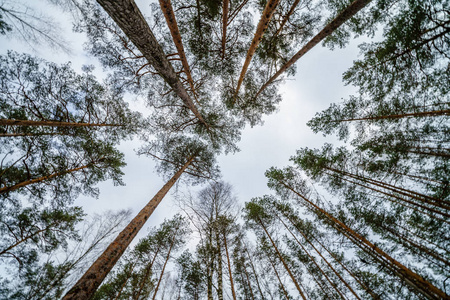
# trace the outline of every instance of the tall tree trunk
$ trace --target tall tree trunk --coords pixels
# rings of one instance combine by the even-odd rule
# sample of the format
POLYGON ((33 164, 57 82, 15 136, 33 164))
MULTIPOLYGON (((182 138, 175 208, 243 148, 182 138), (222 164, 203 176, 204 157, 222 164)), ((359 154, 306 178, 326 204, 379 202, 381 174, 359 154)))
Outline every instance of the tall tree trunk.
POLYGON ((161 46, 156 39, 151 30, 137 6, 133 0, 96 0, 117 24, 148 61, 181 99, 186 106, 190 109, 195 116, 208 130, 209 126, 200 114, 192 100, 179 79, 175 71, 166 56, 161 46))
POLYGON ((292 14, 293 14, 297 5, 299 4, 300 0, 295 0, 290 9, 286 15, 283 19, 280 25, 280 26, 276 32, 274 36, 277 36, 282 30, 292 14))
POLYGON ((223 0, 222 11, 222 61, 225 57, 226 45, 226 38, 228 22, 229 4, 229 0, 223 0))
MULTIPOLYGON (((268 257, 268 259, 274 271, 280 285, 281 286, 287 300, 291 299, 290 298, 288 293, 283 283, 282 282, 277 270, 276 269, 275 265, 270 258, 271 257, 268 257)), ((269 256, 269 254, 267 255, 269 256)))
POLYGON ((0 137, 13 137, 30 136, 50 136, 61 135, 65 135, 62 133, 0 133, 0 137))
POLYGON ((0 188, 0 194, 1 194, 13 191, 25 186, 46 181, 55 177, 71 173, 85 169, 99 162, 100 162, 100 160, 98 161, 89 163, 89 164, 79 167, 67 170, 63 172, 58 172, 48 175, 33 179, 21 182, 14 185, 8 187, 8 186, 0 188))
POLYGON ((164 274, 167 263, 170 257, 171 251, 175 242, 177 231, 178 233, 178 228, 177 228, 174 233, 169 249, 163 266, 158 282, 153 295, 152 300, 155 300, 158 290, 164 274))
POLYGON ((233 279, 232 273, 231 264, 229 256, 227 241, 226 234, 225 232, 223 233, 224 239, 224 246, 226 253, 228 269, 229 273, 231 289, 232 293, 233 299, 236 300, 236 296, 233 279))
POLYGON ((248 50, 246 57, 237 85, 233 101, 233 105, 236 101, 236 99, 242 83, 246 73, 249 65, 256 50, 271 19, 280 0, 268 0, 268 1, 262 14, 259 22, 254 36, 249 49, 248 50))
POLYGON ((180 34, 175 16, 172 5, 170 0, 159 0, 160 6, 162 11, 164 15, 172 37, 174 43, 177 49, 179 57, 180 57, 184 72, 187 76, 187 80, 195 98, 196 96, 196 92, 190 69, 185 53, 182 41, 182 38, 180 34))
POLYGON ((121 286, 119 291, 117 295, 115 296, 114 300, 116 300, 120 299, 120 297, 125 287, 128 282, 128 281, 131 277, 133 273, 136 263, 134 263, 131 265, 131 269, 125 280, 121 286))
POLYGON ((245 248, 245 252, 246 252, 249 259, 250 265, 252 269, 253 274, 254 274, 258 289, 261 296, 261 299, 265 299, 264 295, 262 291, 262 289, 259 282, 257 273, 254 266, 252 259, 248 250, 246 246, 245 248))
MULTIPOLYGON (((243 268, 244 272, 246 276, 247 285, 248 285, 250 293, 252 300, 255 300, 253 291, 249 277, 249 275, 246 269, 246 267, 244 263, 243 268)), ((233 294, 234 299, 236 299, 235 296, 235 294, 233 294)), ((234 293, 234 289, 233 287, 233 291, 234 293)), ((231 272, 230 273, 231 275, 231 272)), ((230 277, 231 279, 231 276, 230 277)))
POLYGON ((218 233, 218 232, 217 228, 215 233, 216 235, 217 256, 218 267, 217 268, 217 286, 218 286, 217 290, 218 298, 219 300, 223 300, 223 265, 221 248, 220 237, 218 233))
POLYGON ((258 221, 261 226, 269 239, 276 252, 284 267, 288 273, 297 289, 300 294, 304 300, 306 300, 306 298, 296 279, 292 273, 286 262, 284 260, 276 245, 270 235, 261 219, 258 218, 258 221))
POLYGON ((396 271, 396 275, 403 281, 419 292, 424 296, 430 299, 444 299, 448 296, 441 290, 428 281, 399 262, 362 236, 321 208, 295 190, 287 184, 281 181, 280 183, 286 188, 291 191, 302 199, 318 213, 328 218, 335 226, 339 231, 343 233, 359 247, 366 252, 376 254, 381 260, 390 265, 396 271))
POLYGON ((120 124, 108 124, 88 123, 66 122, 55 121, 43 120, 39 121, 29 120, 4 119, 3 119, 0 119, 0 125, 3 126, 40 126, 63 127, 113 127, 124 126, 120 124))
POLYGON ((343 269, 347 271, 355 280, 359 285, 365 289, 368 294, 370 294, 373 299, 380 299, 382 298, 373 291, 363 282, 350 270, 335 256, 337 255, 335 255, 323 245, 318 238, 315 238, 315 239, 323 249, 325 249, 330 256, 337 262, 341 265, 343 269))
POLYGON ((266 88, 277 78, 283 73, 299 59, 310 50, 319 43, 325 38, 331 34, 345 22, 355 15, 358 11, 365 7, 371 0, 355 0, 346 8, 334 19, 328 24, 300 50, 271 77, 260 89, 255 95, 254 99, 256 99, 262 91, 266 88))
POLYGON ((103 253, 91 266, 79 280, 67 293, 63 298, 64 300, 73 299, 85 300, 92 297, 96 290, 124 252, 136 235, 159 204, 170 189, 176 182, 185 170, 193 161, 195 157, 191 156, 188 160, 173 176, 158 192, 127 226, 107 248, 103 253))
POLYGON ((150 264, 147 266, 143 281, 142 282, 139 288, 136 298, 136 300, 138 300, 140 295, 141 294, 146 282, 150 272, 152 268, 160 249, 160 245, 158 245, 158 247, 152 259, 150 264))
MULTIPOLYGON (((279 216, 277 216, 284 226, 295 240, 300 247, 310 260, 311 261, 330 284, 343 300, 345 300, 344 296, 337 286, 329 277, 323 270, 315 260, 315 259, 306 249, 293 233, 285 223, 279 216)), ((359 296, 358 299, 360 299, 359 296)))
POLYGON ((365 117, 359 118, 345 119, 330 121, 334 123, 347 122, 355 121, 374 120, 395 119, 409 117, 418 117, 437 116, 448 115, 450 114, 450 110, 448 108, 447 110, 425 111, 421 112, 407 113, 403 114, 387 115, 381 116, 365 117))
MULTIPOLYGON (((342 277, 339 272, 335 270, 335 269, 331 264, 314 245, 298 227, 291 218, 287 215, 283 213, 282 213, 291 224, 302 236, 305 240, 323 260, 333 272, 340 280, 350 291, 356 298, 356 299, 360 299, 360 298, 349 284, 342 277)), ((287 226, 283 220, 279 217, 279 218, 283 224, 294 237, 295 238, 297 242, 299 242, 288 227, 287 226)), ((302 248, 304 247, 299 243, 302 248)))
POLYGON ((450 220, 442 219, 420 210, 416 208, 419 207, 423 209, 443 216, 449 218, 450 214, 434 209, 418 203, 404 198, 397 195, 380 190, 361 183, 344 178, 342 178, 335 174, 327 174, 329 175, 337 177, 352 184, 358 185, 366 189, 368 189, 387 196, 389 197, 388 200, 399 204, 412 209, 420 213, 422 213, 434 218, 450 224, 450 220), (404 205, 402 202, 408 203, 415 206, 404 205), (398 199, 398 201, 394 201, 392 198, 398 199))

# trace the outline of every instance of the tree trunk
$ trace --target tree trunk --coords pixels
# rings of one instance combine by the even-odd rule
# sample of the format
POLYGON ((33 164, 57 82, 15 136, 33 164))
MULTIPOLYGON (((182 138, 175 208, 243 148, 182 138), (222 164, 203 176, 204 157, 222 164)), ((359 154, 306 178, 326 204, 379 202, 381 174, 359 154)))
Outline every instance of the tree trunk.
POLYGON ((118 300, 120 297, 130 277, 132 276, 134 268, 136 264, 137 263, 133 263, 131 267, 131 269, 124 282, 121 286, 121 287, 118 293, 114 299, 114 300, 118 300))
POLYGON ((268 259, 275 273, 279 283, 282 288, 283 291, 287 300, 291 299, 290 298, 288 293, 285 288, 284 284, 283 284, 274 264, 270 258, 269 256, 268 259))
POLYGON ((262 38, 264 33, 267 28, 269 23, 278 4, 279 0, 269 0, 266 5, 259 22, 254 36, 249 49, 248 50, 244 64, 238 81, 233 101, 233 105, 236 101, 236 99, 249 65, 254 54, 262 38))
POLYGON ((155 69, 181 99, 186 106, 190 109, 198 120, 207 128, 209 127, 198 110, 179 79, 175 71, 166 56, 161 46, 156 39, 140 11, 133 0, 96 0, 117 24, 122 29, 125 34, 133 43, 147 60, 155 69))
POLYGON ((165 261, 159 278, 158 282, 153 295, 152 300, 155 300, 160 284, 165 271, 165 268, 170 257, 170 254, 172 249, 175 242, 176 236, 178 229, 179 228, 177 228, 174 233, 173 238, 170 245, 165 261))
POLYGON ((88 123, 66 122, 55 121, 43 120, 40 121, 28 120, 2 119, 0 119, 0 125, 3 126, 40 126, 63 127, 113 127, 124 126, 120 124, 106 124, 88 123))
POLYGON ((0 256, 5 253, 14 248, 22 243, 39 234, 57 225, 59 223, 53 223, 42 229, 40 229, 33 233, 19 240, 16 240, 16 243, 13 244, 5 249, 0 251, 0 256))
POLYGON ((151 263, 147 266, 145 276, 144 274, 144 278, 139 288, 136 298, 136 300, 138 300, 141 293, 144 287, 147 280, 149 274, 152 268, 158 254, 160 249, 160 245, 158 245, 158 247, 156 251, 155 250, 155 254, 152 259, 151 263))
POLYGON ((73 299, 86 300, 92 297, 96 290, 124 252, 136 235, 159 204, 170 189, 173 186, 184 171, 192 162, 195 157, 191 157, 158 192, 127 226, 107 248, 103 253, 91 266, 88 270, 79 280, 67 293, 63 298, 64 300, 73 299))
POLYGON ((163 13, 165 17, 166 22, 168 26, 174 43, 177 49, 179 57, 180 57, 184 72, 187 76, 187 80, 195 98, 196 92, 190 69, 185 53, 182 41, 182 38, 180 34, 175 16, 172 5, 170 0, 159 0, 160 6, 163 13))
POLYGON ((259 282, 257 273, 254 266, 252 259, 248 250, 246 246, 245 248, 245 252, 247 253, 252 271, 255 277, 255 278, 259 292, 261 295, 261 299, 265 299, 264 295, 262 291, 262 289, 259 282))
POLYGON ((355 15, 358 11, 365 7, 371 0, 355 0, 346 8, 334 19, 328 24, 300 50, 269 79, 260 89, 255 95, 254 99, 256 99, 262 91, 266 88, 277 78, 283 73, 299 59, 310 50, 319 43, 325 38, 331 34, 345 22, 355 15))
MULTIPOLYGON (((330 284, 343 300, 345 300, 345 298, 341 291, 339 290, 337 286, 329 277, 323 270, 315 260, 315 259, 306 249, 293 233, 281 218, 277 216, 284 226, 295 240, 300 247, 306 254, 311 261, 330 284)), ((356 297, 360 299, 358 296, 356 297)))
POLYGON ((355 280, 359 285, 365 289, 368 294, 370 294, 373 299, 381 299, 379 295, 376 294, 351 271, 329 250, 321 243, 319 239, 315 238, 316 241, 320 244, 322 248, 326 250, 329 255, 337 262, 341 265, 343 269, 347 271, 355 280))
POLYGON ((437 116, 448 115, 450 114, 450 110, 438 110, 436 111, 426 111, 420 112, 410 113, 391 115, 378 116, 370 117, 355 118, 349 119, 344 119, 332 121, 330 121, 334 123, 345 122, 354 121, 373 120, 394 119, 409 117, 418 117, 437 116))
POLYGON ((99 162, 98 160, 97 162, 93 162, 83 166, 71 169, 68 170, 63 172, 59 172, 48 175, 33 179, 21 182, 12 186, 0 188, 0 194, 1 194, 13 191, 25 186, 32 184, 38 183, 54 178, 58 176, 75 172, 89 167, 99 162))
POLYGON ((217 290, 218 298, 219 300, 223 300, 223 265, 221 247, 220 239, 217 231, 217 229, 215 233, 216 235, 217 257, 218 266, 217 269, 217 280, 218 286, 217 290))
MULTIPOLYGON (((339 272, 337 272, 333 266, 331 264, 314 245, 306 236, 296 225, 288 215, 283 214, 289 221, 294 227, 302 236, 305 240, 315 251, 322 259, 334 273, 341 281, 350 291, 356 298, 356 299, 360 299, 360 298, 350 285, 342 277, 339 272)), ((281 221, 289 231, 290 232, 291 232, 282 219, 280 218, 281 221)))
POLYGON ((312 207, 313 207, 316 212, 321 214, 328 218, 341 232, 345 233, 348 238, 354 241, 354 243, 364 251, 368 253, 372 252, 380 257, 380 259, 391 265, 396 272, 400 279, 418 291, 424 296, 430 299, 444 299, 448 296, 441 290, 428 281, 399 262, 362 236, 334 217, 326 211, 318 206, 285 183, 281 182, 284 186, 302 199, 312 207))
POLYGON ((266 228, 263 223, 261 219, 258 218, 259 223, 263 229, 269 239, 275 250, 284 267, 288 273, 296 287, 298 291, 304 300, 306 300, 306 298, 296 279, 292 273, 290 269, 284 260, 276 245, 272 239, 266 228))
POLYGON ((226 253, 228 268, 230 280, 231 289, 232 293, 233 299, 236 300, 236 296, 233 279, 232 275, 231 264, 229 256, 228 247, 227 242, 226 233, 224 233, 224 245, 226 253))
POLYGON ((223 0, 222 11, 222 61, 225 57, 226 43, 226 38, 228 22, 229 4, 229 0, 223 0))
MULTIPOLYGON (((244 263, 243 268, 244 272, 246 276, 246 279, 249 289, 252 300, 255 300, 254 296, 253 291, 249 277, 249 275, 246 269, 246 267, 244 263)), ((234 287, 233 290, 233 295, 234 299, 236 299, 235 296, 234 291, 234 287)), ((231 271, 230 273, 230 279, 231 277, 231 271)))
POLYGON ((13 137, 30 136, 48 136, 61 135, 65 135, 62 133, 0 133, 0 138, 3 137, 13 137))

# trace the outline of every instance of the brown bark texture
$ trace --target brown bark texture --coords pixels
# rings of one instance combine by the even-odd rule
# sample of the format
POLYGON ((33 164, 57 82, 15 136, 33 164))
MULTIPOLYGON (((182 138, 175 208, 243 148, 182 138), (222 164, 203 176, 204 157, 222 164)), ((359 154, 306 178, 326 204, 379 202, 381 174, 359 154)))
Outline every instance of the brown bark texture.
POLYGON ((394 119, 409 117, 421 117, 434 116, 449 115, 450 113, 450 109, 445 110, 425 111, 419 112, 409 113, 390 115, 379 116, 367 117, 349 119, 345 119, 333 121, 331 122, 337 122, 335 123, 342 122, 356 121, 371 120, 394 119))
POLYGON ((161 46, 156 39, 149 26, 139 9, 133 0, 96 0, 117 24, 138 49, 147 60, 180 98, 183 102, 193 113, 200 122, 208 128, 209 126, 200 114, 192 100, 179 79, 173 67, 167 58, 161 46))
POLYGON ((192 156, 156 194, 117 237, 91 266, 79 280, 67 293, 63 298, 65 300, 71 299, 86 300, 91 298, 97 289, 127 248, 136 235, 159 204, 170 189, 175 183, 185 170, 192 162, 194 158, 192 156))
POLYGON ((222 61, 225 57, 226 43, 226 38, 228 22, 229 4, 229 0, 223 0, 222 11, 222 61))
POLYGON ((249 65, 254 54, 262 38, 265 31, 266 30, 276 8, 280 0, 269 0, 266 5, 259 22, 254 36, 250 46, 248 50, 244 64, 238 81, 233 102, 235 102, 236 98, 241 86, 249 65))
POLYGON ((269 79, 260 89, 255 96, 255 100, 261 92, 266 88, 283 73, 299 59, 310 50, 319 43, 325 38, 332 33, 339 27, 349 19, 354 16, 357 12, 366 6, 371 0, 355 0, 334 19, 328 24, 315 36, 300 50, 269 79))
POLYGON ((115 124, 106 124, 86 123, 68 122, 50 121, 46 120, 44 121, 22 120, 4 119, 0 119, 0 125, 3 126, 40 126, 63 127, 102 127, 108 126, 110 127, 121 126, 123 125, 115 124))
POLYGON ((166 22, 168 26, 173 40, 177 50, 182 64, 184 73, 186 74, 189 85, 195 97, 196 92, 189 65, 186 57, 181 35, 179 31, 176 19, 171 2, 170 0, 159 0, 160 7, 165 17, 166 22))

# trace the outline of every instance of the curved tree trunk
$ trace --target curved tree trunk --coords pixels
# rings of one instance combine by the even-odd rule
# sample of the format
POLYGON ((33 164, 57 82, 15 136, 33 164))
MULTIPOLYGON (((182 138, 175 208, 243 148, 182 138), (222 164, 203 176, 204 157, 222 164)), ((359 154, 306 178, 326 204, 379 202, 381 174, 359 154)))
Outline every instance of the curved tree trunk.
POLYGON ((119 124, 107 124, 87 123, 68 122, 52 121, 46 120, 42 121, 26 120, 4 119, 0 119, 0 125, 3 126, 40 126, 63 127, 113 127, 124 126, 119 124))
POLYGON ((365 238, 337 219, 329 213, 315 204, 284 182, 280 181, 283 186, 301 198, 317 212, 328 218, 335 225, 337 229, 345 235, 364 251, 368 253, 371 253, 379 257, 379 261, 382 261, 393 270, 400 279, 413 288, 418 291, 424 296, 430 299, 445 299, 449 297, 441 290, 428 281, 399 262, 365 238))
POLYGON ((191 157, 156 194, 117 237, 107 248, 78 281, 67 293, 63 298, 64 300, 73 299, 85 300, 91 298, 104 279, 114 266, 136 235, 159 204, 170 189, 173 186, 184 171, 192 162, 195 157, 191 157))
POLYGON ((179 79, 175 71, 166 56, 161 46, 156 39, 151 30, 137 6, 133 0, 96 0, 111 17, 139 50, 147 60, 167 83, 183 102, 192 112, 201 123, 209 129, 209 126, 200 114, 192 100, 179 79))
POLYGON ((261 40, 264 33, 267 28, 269 23, 278 4, 279 0, 269 0, 266 5, 259 22, 254 36, 249 49, 248 50, 244 64, 238 81, 233 101, 233 105, 236 101, 236 99, 241 86, 249 65, 254 54, 261 40))
POLYGON ((256 99, 262 91, 266 88, 283 73, 299 59, 310 50, 328 36, 332 33, 338 28, 345 22, 356 14, 360 10, 366 6, 371 0, 355 0, 334 19, 328 24, 315 36, 300 50, 270 78, 260 89, 255 96, 254 99, 256 99))

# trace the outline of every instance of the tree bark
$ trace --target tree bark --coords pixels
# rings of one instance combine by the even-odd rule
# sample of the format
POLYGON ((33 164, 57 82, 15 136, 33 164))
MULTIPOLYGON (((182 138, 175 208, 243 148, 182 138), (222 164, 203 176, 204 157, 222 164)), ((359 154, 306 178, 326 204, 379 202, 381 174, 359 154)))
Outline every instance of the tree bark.
POLYGON ((418 117, 437 116, 448 115, 450 114, 450 110, 446 109, 448 110, 425 111, 421 112, 409 113, 402 114, 388 115, 381 116, 365 117, 360 118, 344 119, 332 121, 331 122, 335 123, 344 122, 355 121, 372 120, 393 119, 403 118, 408 117, 418 117))
POLYGON ((345 22, 355 15, 358 11, 365 7, 371 0, 355 0, 346 8, 334 19, 328 24, 315 36, 300 50, 269 79, 260 89, 256 94, 254 98, 255 100, 264 89, 265 89, 276 79, 283 73, 299 59, 315 46, 321 42, 325 38, 331 34, 345 22))
POLYGON ((145 276, 144 274, 144 278, 139 288, 139 290, 136 297, 136 300, 138 300, 141 293, 143 289, 149 274, 153 266, 154 262, 155 261, 160 249, 160 245, 158 245, 158 247, 156 251, 155 250, 155 254, 153 257, 151 263, 147 266, 145 276))
POLYGON ((229 0, 223 0, 222 11, 222 61, 225 57, 226 43, 226 38, 228 22, 229 4, 229 0))
POLYGON ((252 259, 248 250, 246 246, 245 248, 245 252, 246 252, 249 259, 250 265, 252 269, 253 274, 254 274, 257 285, 259 292, 261 295, 261 299, 265 299, 263 294, 262 289, 259 282, 257 273, 254 266, 252 259))
POLYGON ((185 52, 182 41, 182 38, 180 34, 175 16, 172 5, 170 0, 159 0, 160 7, 165 17, 166 22, 168 26, 174 43, 178 52, 179 57, 180 57, 184 72, 187 76, 187 80, 195 98, 196 92, 189 65, 186 57, 185 52))
POLYGON ((254 54, 262 38, 265 31, 266 30, 276 8, 280 0, 269 0, 266 5, 259 22, 254 36, 249 49, 248 50, 244 64, 238 81, 233 101, 233 105, 236 101, 236 99, 241 86, 249 65, 254 54))
POLYGON ((227 242, 226 233, 223 233, 224 237, 224 246, 226 253, 228 268, 230 280, 231 289, 232 293, 233 299, 236 300, 236 296, 233 279, 232 275, 231 264, 229 256, 228 247, 227 242))
POLYGON ((165 271, 165 268, 170 257, 170 254, 172 249, 175 242, 176 236, 178 229, 179 228, 177 228, 174 233, 174 235, 165 260, 160 276, 152 298, 152 300, 155 300, 160 284, 165 271))
POLYGON ((88 123, 66 122, 55 121, 43 120, 40 121, 28 120, 2 119, 0 119, 0 125, 3 126, 40 126, 63 127, 113 127, 124 126, 119 124, 106 124, 88 123))
POLYGON ((379 256, 380 259, 391 265, 394 270, 396 270, 397 276, 406 283, 420 292, 424 296, 430 299, 445 299, 449 297, 441 290, 428 281, 399 262, 362 236, 321 208, 285 183, 281 181, 280 183, 286 188, 301 198, 318 212, 326 217, 335 224, 336 228, 339 228, 341 232, 346 233, 346 235, 349 239, 354 241, 354 243, 364 251, 369 253, 368 249, 371 249, 371 252, 379 256))
POLYGON ((96 0, 117 24, 138 49, 147 60, 167 83, 201 123, 209 129, 209 126, 200 114, 192 100, 179 79, 175 71, 166 56, 161 46, 156 39, 151 30, 137 6, 133 0, 96 0))
POLYGON ((290 298, 288 293, 285 288, 284 284, 283 284, 274 264, 270 258, 269 256, 268 259, 274 271, 280 285, 281 286, 287 300, 291 299, 290 298))
POLYGON ((12 186, 0 188, 0 194, 1 194, 13 191, 25 186, 45 181, 61 175, 72 173, 89 167, 99 162, 100 161, 96 161, 83 166, 67 170, 68 171, 54 173, 49 175, 21 182, 12 186))
POLYGON ((91 298, 104 279, 114 266, 136 235, 159 204, 170 189, 173 186, 184 171, 192 162, 195 157, 191 157, 158 192, 106 249, 103 253, 91 266, 88 270, 79 280, 67 293, 63 298, 64 300, 73 299, 85 300, 91 298))

